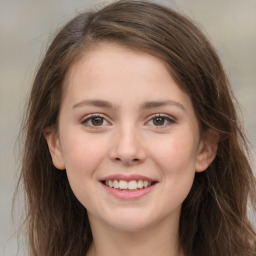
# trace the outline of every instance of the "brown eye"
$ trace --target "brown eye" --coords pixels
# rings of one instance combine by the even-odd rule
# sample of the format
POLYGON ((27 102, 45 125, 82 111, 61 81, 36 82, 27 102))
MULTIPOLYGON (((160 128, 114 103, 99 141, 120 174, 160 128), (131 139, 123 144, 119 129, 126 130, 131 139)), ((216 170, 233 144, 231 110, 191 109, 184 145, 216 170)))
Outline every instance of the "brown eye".
POLYGON ((153 124, 156 126, 163 126, 165 123, 165 118, 163 117, 155 117, 153 120, 153 124))
POLYGON ((87 127, 93 128, 97 128, 104 127, 110 125, 110 123, 103 117, 99 115, 95 115, 97 114, 93 115, 90 115, 86 118, 83 120, 82 119, 82 124, 87 127))
POLYGON ((92 125, 95 126, 99 126, 103 125, 104 119, 101 117, 92 117, 91 120, 92 125))
POLYGON ((145 124, 148 126, 155 127, 160 129, 161 128, 167 128, 171 126, 172 124, 176 123, 175 119, 167 115, 159 114, 155 115, 145 124))

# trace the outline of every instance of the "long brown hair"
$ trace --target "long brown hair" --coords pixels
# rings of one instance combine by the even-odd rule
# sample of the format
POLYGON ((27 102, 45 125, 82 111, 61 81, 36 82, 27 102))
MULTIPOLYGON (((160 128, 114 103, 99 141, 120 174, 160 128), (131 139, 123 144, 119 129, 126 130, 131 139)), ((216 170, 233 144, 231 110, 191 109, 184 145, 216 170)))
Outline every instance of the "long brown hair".
POLYGON ((155 55, 165 62, 172 76, 181 88, 191 97, 202 131, 210 130, 218 134, 219 138, 217 157, 205 172, 197 173, 191 191, 182 206, 179 231, 180 245, 186 256, 239 256, 256 256, 256 235, 248 219, 247 212, 248 202, 256 203, 255 179, 247 157, 246 139, 238 121, 228 80, 216 52, 202 33, 190 20, 170 9, 147 1, 126 1, 115 2, 96 12, 83 13, 71 20, 57 35, 48 49, 35 78, 31 93, 24 125, 25 138, 21 176, 25 191, 27 211, 27 222, 31 255, 46 256, 64 256, 85 255, 92 242, 92 236, 86 210, 75 197, 69 185, 66 172, 58 170, 53 166, 43 131, 50 127, 57 129, 65 75, 73 63, 88 49, 98 42, 113 42, 155 55))

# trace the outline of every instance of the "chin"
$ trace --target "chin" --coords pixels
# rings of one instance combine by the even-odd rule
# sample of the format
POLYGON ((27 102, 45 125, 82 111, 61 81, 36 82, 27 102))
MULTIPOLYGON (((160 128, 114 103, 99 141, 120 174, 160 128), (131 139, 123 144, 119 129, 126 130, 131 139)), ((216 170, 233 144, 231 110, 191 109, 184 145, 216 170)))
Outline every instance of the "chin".
POLYGON ((105 220, 106 223, 116 229, 120 231, 129 232, 135 232, 142 231, 150 227, 151 226, 153 226, 159 222, 159 220, 157 216, 153 216, 144 212, 144 213, 140 211, 130 211, 126 209, 122 210, 124 211, 119 211, 118 214, 112 214, 111 219, 105 220))

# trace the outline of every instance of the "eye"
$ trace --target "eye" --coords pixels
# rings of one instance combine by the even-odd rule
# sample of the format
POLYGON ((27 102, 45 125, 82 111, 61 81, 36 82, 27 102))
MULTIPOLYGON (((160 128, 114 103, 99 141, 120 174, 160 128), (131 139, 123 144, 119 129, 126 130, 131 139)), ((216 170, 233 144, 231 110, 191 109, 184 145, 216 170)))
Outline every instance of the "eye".
POLYGON ((98 114, 95 114, 87 116, 82 120, 82 124, 89 127, 99 127, 106 126, 110 124, 104 117, 98 114))
POLYGON ((160 127, 161 128, 166 127, 171 124, 176 122, 175 121, 173 118, 172 118, 168 116, 160 114, 153 116, 147 123, 147 125, 152 126, 160 127))

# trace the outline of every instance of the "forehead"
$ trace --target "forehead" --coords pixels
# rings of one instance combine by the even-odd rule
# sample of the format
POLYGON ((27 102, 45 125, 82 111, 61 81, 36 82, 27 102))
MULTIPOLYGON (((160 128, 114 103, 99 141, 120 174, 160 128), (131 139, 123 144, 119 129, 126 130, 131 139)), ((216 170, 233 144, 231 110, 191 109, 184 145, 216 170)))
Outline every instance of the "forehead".
POLYGON ((141 51, 135 49, 131 49, 121 45, 112 43, 98 43, 83 53, 79 60, 72 65, 67 75, 65 82, 65 94, 79 93, 88 93, 92 91, 96 94, 105 97, 110 93, 116 92, 122 94, 122 91, 128 95, 136 92, 136 98, 140 95, 144 96, 148 95, 151 97, 153 93, 155 98, 164 94, 170 94, 170 88, 172 87, 178 95, 184 97, 184 93, 180 89, 167 68, 167 64, 159 58, 151 54, 141 51))
MULTIPOLYGON (((154 67, 161 67, 162 71, 166 73, 170 73, 169 71, 170 69, 166 62, 152 54, 146 52, 141 50, 132 48, 122 45, 118 43, 108 42, 99 42, 86 48, 84 52, 82 52, 77 60, 72 64, 67 73, 64 82, 64 86, 66 87, 82 76, 89 78, 93 77, 95 79, 99 78, 105 75, 113 76, 114 73, 120 77, 126 75, 129 67, 129 71, 135 76, 142 72, 146 73, 150 69, 154 69, 154 67), (115 68, 115 70, 111 70, 111 68, 115 68)), ((149 76, 145 76, 144 79, 150 78, 149 76)))

